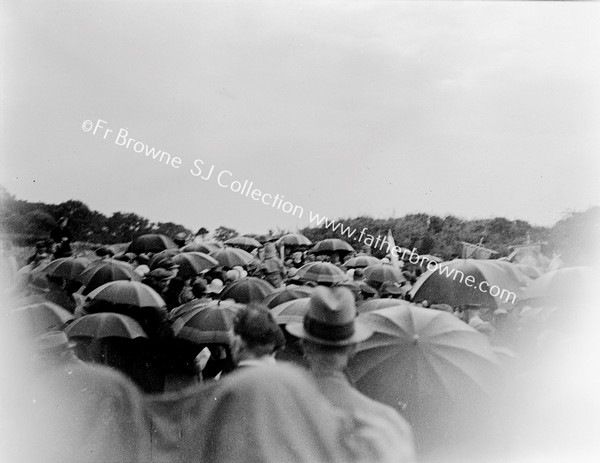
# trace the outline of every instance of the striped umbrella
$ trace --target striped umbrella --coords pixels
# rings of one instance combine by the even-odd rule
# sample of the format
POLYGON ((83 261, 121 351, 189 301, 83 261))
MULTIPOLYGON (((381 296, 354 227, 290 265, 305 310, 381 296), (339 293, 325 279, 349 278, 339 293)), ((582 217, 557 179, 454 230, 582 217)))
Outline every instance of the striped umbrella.
POLYGON ((347 268, 364 268, 373 265, 377 265, 382 263, 381 260, 373 256, 362 255, 350 259, 343 264, 347 268))
POLYGON ((329 285, 342 282, 347 281, 347 277, 344 271, 338 267, 330 263, 324 262, 313 262, 304 265, 299 269, 294 278, 294 279, 305 282, 311 281, 318 284, 329 285))
POLYGON ((248 264, 254 260, 254 256, 247 252, 241 249, 235 248, 226 248, 211 252, 210 256, 214 258, 219 262, 220 266, 233 268, 235 266, 244 266, 248 264))
POLYGON ((86 315, 76 320, 65 329, 65 333, 70 337, 88 337, 96 339, 100 339, 110 337, 117 337, 129 339, 133 339, 142 337, 147 339, 147 335, 137 321, 128 316, 116 313, 108 312, 104 312, 94 314, 86 315))
POLYGON ((91 300, 108 302, 114 304, 119 304, 138 307, 149 307, 162 308, 166 305, 163 299, 154 289, 140 282, 130 281, 114 281, 105 284, 97 288, 87 296, 91 300))
POLYGON ((274 292, 275 288, 265 280, 254 277, 246 277, 230 283, 223 291, 220 296, 221 300, 232 299, 240 303, 260 302, 264 300, 264 298, 274 292))
POLYGON ((302 322, 305 314, 307 313, 310 299, 308 296, 304 298, 298 299, 286 302, 275 307, 271 311, 271 313, 279 325, 283 325, 290 323, 302 322))
POLYGON ((204 307, 191 311, 174 320, 172 324, 172 328, 177 338, 182 339, 198 344, 208 344, 213 343, 226 344, 230 344, 233 338, 233 322, 238 310, 238 306, 222 306, 218 305, 204 307))

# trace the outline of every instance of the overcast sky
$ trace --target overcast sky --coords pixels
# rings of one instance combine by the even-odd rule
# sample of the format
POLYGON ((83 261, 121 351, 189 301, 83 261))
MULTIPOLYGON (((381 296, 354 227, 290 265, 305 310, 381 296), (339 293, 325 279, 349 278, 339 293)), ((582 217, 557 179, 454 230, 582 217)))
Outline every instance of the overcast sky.
POLYGON ((364 215, 387 217, 416 212, 472 218, 508 217, 550 226, 569 210, 581 210, 600 204, 599 157, 600 139, 600 60, 598 56, 600 4, 591 2, 254 2, 59 2, 46 0, 37 2, 2 2, 2 169, 0 183, 19 199, 56 203, 75 198, 102 212, 131 211, 155 221, 174 221, 193 229, 226 225, 243 232, 263 232, 270 228, 295 229, 309 224, 309 210, 334 218, 364 215), (215 177, 223 169, 233 173, 222 180, 249 180, 264 193, 279 194, 305 210, 300 219, 219 186, 215 177), (122 127, 135 141, 182 158, 178 169, 117 144, 117 134, 122 127), (212 178, 204 181, 192 174, 195 159, 216 167, 212 178), (100 119, 110 131, 84 132, 82 123, 100 119))

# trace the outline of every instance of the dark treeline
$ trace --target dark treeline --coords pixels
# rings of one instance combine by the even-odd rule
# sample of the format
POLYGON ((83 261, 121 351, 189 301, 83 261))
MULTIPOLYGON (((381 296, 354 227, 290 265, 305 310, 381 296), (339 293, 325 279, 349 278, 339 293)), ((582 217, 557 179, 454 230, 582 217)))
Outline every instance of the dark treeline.
MULTIPOLYGON (((549 257, 556 251, 566 265, 590 265, 598 254, 598 238, 600 231, 600 207, 593 207, 584 212, 569 212, 552 227, 534 226, 523 220, 510 220, 503 218, 465 220, 451 215, 441 217, 424 214, 410 214, 400 218, 377 219, 370 217, 339 219, 349 230, 357 230, 353 238, 358 236, 364 227, 371 236, 387 236, 388 230, 392 231, 396 245, 411 249, 416 248, 419 254, 433 254, 448 260, 461 255, 462 242, 479 243, 483 238, 483 246, 499 252, 494 257, 510 255, 510 246, 524 244, 529 236, 530 241, 546 243, 541 250, 549 257)), ((75 241, 108 244, 129 242, 137 235, 148 233, 160 233, 173 237, 181 231, 189 235, 193 232, 181 225, 170 222, 153 222, 132 212, 115 212, 109 217, 91 209, 81 201, 71 200, 56 205, 18 200, 0 186, 0 218, 2 231, 17 245, 27 246, 48 235, 55 226, 58 218, 64 216, 69 217, 69 226, 75 241)), ((362 243, 323 226, 306 228, 300 231, 314 242, 328 238, 346 238, 358 251, 362 243)), ((236 230, 222 226, 215 230, 213 238, 223 240, 239 235, 236 230)), ((373 248, 373 254, 381 258, 386 253, 373 248)), ((274 235, 281 235, 286 231, 278 230, 274 235)))

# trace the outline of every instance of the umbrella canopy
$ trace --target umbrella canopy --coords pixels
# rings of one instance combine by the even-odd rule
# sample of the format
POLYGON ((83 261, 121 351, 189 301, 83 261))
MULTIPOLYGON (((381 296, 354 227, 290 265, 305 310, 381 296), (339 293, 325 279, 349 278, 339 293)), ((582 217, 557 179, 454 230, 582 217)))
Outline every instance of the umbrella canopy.
POLYGON ((525 288, 520 299, 534 306, 560 306, 578 304, 576 303, 585 302, 582 298, 589 294, 591 289, 597 285, 597 281, 594 278, 594 270, 590 267, 568 267, 552 271, 542 275, 525 288))
POLYGON ((69 280, 76 280, 91 262, 91 260, 83 257, 66 257, 53 260, 41 269, 40 268, 40 273, 54 277, 60 277, 69 280))
POLYGON ((210 256, 214 258, 219 262, 220 266, 233 268, 235 266, 244 266, 248 264, 254 260, 254 256, 247 252, 241 249, 235 248, 224 248, 226 249, 221 249, 211 252, 210 256))
POLYGON ((182 276, 183 278, 192 277, 201 273, 202 272, 219 266, 219 262, 214 258, 204 253, 198 252, 184 252, 173 257, 173 262, 179 266, 178 275, 182 276))
POLYGON ((385 299, 378 298, 374 299, 369 299, 362 302, 357 306, 357 313, 365 313, 389 307, 394 307, 403 306, 411 303, 398 299, 385 299))
POLYGON ((286 302, 277 306, 271 310, 271 313, 279 325, 284 325, 288 323, 302 322, 305 314, 307 313, 310 299, 308 296, 304 298, 298 299, 286 302))
POLYGON ((413 426, 418 444, 428 446, 438 439, 444 439, 448 430, 454 430, 471 435, 472 427, 492 411, 484 405, 497 393, 502 376, 498 361, 485 336, 450 314, 445 312, 423 308, 410 304, 404 304, 359 315, 360 319, 375 331, 373 336, 359 345, 357 354, 349 363, 347 373, 358 389, 370 397, 394 407, 402 409, 402 413, 413 426))
POLYGON ((350 244, 343 240, 335 238, 330 238, 332 239, 327 239, 317 242, 315 246, 308 251, 316 254, 321 253, 344 252, 354 252, 354 250, 350 244))
POLYGON ((182 339, 198 344, 208 344, 213 343, 224 344, 228 344, 232 341, 233 329, 233 321, 237 313, 239 306, 223 305, 201 307, 191 311, 174 320, 172 324, 172 328, 177 338, 182 339))
POLYGON ((230 283, 223 291, 220 296, 221 300, 232 299, 240 303, 260 302, 264 300, 264 298, 274 292, 275 292, 275 288, 265 280, 254 277, 246 277, 230 283))
POLYGON ((61 330, 66 323, 74 319, 74 315, 55 303, 45 301, 18 308, 10 312, 10 316, 15 317, 14 319, 21 325, 26 332, 34 336, 37 336, 50 331, 61 330))
POLYGON ((109 303, 139 307, 148 307, 163 308, 166 304, 159 294, 152 288, 140 282, 130 281, 113 281, 105 284, 97 288, 88 295, 90 300, 109 302, 109 303))
POLYGON ((269 308, 273 308, 283 303, 298 299, 309 297, 313 291, 313 288, 306 286, 290 286, 276 291, 265 297, 263 303, 267 305, 269 308))
POLYGON ((378 265, 382 263, 381 260, 373 256, 362 255, 350 259, 343 264, 347 268, 363 268, 374 265, 378 265))
POLYGON ((324 262, 312 262, 302 266, 297 272, 293 279, 305 282, 311 281, 320 284, 329 284, 345 282, 347 279, 346 273, 338 267, 330 263, 324 262))
POLYGON ((251 237, 245 236, 238 236, 225 241, 224 243, 226 246, 239 247, 245 249, 252 249, 261 247, 263 245, 259 241, 251 237))
POLYGON ((221 248, 215 244, 203 242, 201 243, 191 243, 181 248, 181 252, 199 252, 209 254, 214 251, 215 251, 221 248))
POLYGON ((204 308, 210 306, 216 306, 220 304, 224 304, 226 303, 210 299, 195 299, 175 308, 169 312, 168 316, 169 320, 173 321, 178 318, 197 309, 204 308))
POLYGON ((276 245, 279 246, 283 245, 287 247, 302 246, 311 246, 312 242, 305 236, 301 234, 295 233, 290 233, 283 236, 276 241, 276 245))
POLYGON ((484 307, 495 308, 506 303, 513 303, 521 295, 523 276, 508 262, 493 260, 459 259, 443 263, 434 271, 428 271, 421 275, 409 293, 413 302, 420 302, 426 300, 432 303, 445 303, 457 308, 466 304, 478 304, 484 307), (496 294, 492 295, 490 291, 494 285, 496 294))
POLYGON ((116 313, 108 312, 86 315, 76 320, 65 329, 65 333, 70 337, 88 337, 96 339, 111 337, 117 337, 129 339, 133 339, 142 337, 146 339, 147 335, 137 321, 128 316, 116 313))
POLYGON ((134 270, 132 266, 126 263, 110 259, 105 260, 101 260, 91 264, 84 272, 80 274, 77 280, 85 286, 83 293, 85 296, 97 288, 109 282, 122 280, 133 281, 139 281, 140 277, 134 270))
POLYGON ((381 284, 385 282, 401 283, 407 280, 399 269, 391 265, 383 264, 377 264, 369 266, 364 269, 364 276, 366 281, 373 281, 381 284))
POLYGON ((150 268, 155 268, 159 265, 161 261, 173 259, 174 257, 180 253, 180 250, 171 248, 172 249, 166 249, 155 254, 151 258, 148 264, 150 268))
POLYGON ((161 234, 144 234, 136 237, 128 247, 128 252, 132 252, 137 254, 151 252, 159 252, 168 249, 177 249, 178 247, 172 240, 171 238, 161 234))

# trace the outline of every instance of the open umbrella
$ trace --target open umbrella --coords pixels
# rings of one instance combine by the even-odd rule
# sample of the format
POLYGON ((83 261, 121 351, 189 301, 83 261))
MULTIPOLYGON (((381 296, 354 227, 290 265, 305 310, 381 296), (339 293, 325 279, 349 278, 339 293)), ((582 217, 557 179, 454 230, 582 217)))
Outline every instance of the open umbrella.
POLYGON ((309 252, 317 254, 324 253, 340 252, 344 253, 349 252, 354 252, 354 250, 350 244, 343 240, 335 238, 331 238, 317 242, 314 247, 309 250, 309 252))
POLYGON ((173 321, 178 318, 197 309, 204 308, 210 306, 216 306, 220 304, 225 304, 225 302, 209 299, 204 298, 202 299, 195 299, 175 308, 169 312, 168 316, 169 320, 173 321))
POLYGON ((301 234, 295 233, 290 233, 283 236, 276 241, 276 245, 279 246, 283 245, 287 247, 307 246, 311 246, 312 242, 305 236, 301 234))
POLYGON ((219 266, 219 262, 214 258, 204 253, 198 252, 185 252, 177 255, 172 258, 173 262, 179 266, 178 272, 178 276, 182 276, 183 278, 192 277, 201 273, 202 272, 219 266))
POLYGON ((87 296, 91 300, 109 302, 109 303, 123 305, 139 307, 148 307, 163 308, 166 304, 160 295, 152 288, 140 282, 130 281, 113 281, 105 284, 97 288, 87 296))
POLYGON ((343 264, 347 268, 364 268, 372 265, 376 265, 381 264, 381 260, 373 256, 361 255, 350 259, 343 264))
POLYGON ((152 252, 159 252, 168 249, 177 249, 178 247, 171 238, 161 234, 144 234, 136 237, 128 247, 128 252, 132 252, 138 254, 152 252))
POLYGON ((230 283, 223 291, 220 296, 221 300, 232 299, 240 303, 260 302, 264 300, 264 298, 274 292, 275 288, 266 281, 255 277, 246 277, 230 283))
POLYGON ((40 273, 54 277, 60 277, 69 280, 76 280, 91 262, 90 259, 82 257, 66 257, 53 260, 41 269, 40 268, 40 273))
POLYGON ((238 236, 225 241, 224 243, 226 246, 237 247, 244 249, 252 249, 261 247, 263 245, 258 241, 252 237, 244 236, 238 236))
POLYGON ((577 305, 578 303, 585 302, 584 298, 589 294, 591 289, 597 286, 597 282, 594 278, 594 270, 590 267, 566 267, 544 274, 532 282, 524 289, 520 299, 533 306, 554 306, 577 305))
POLYGON ((241 249, 235 248, 224 248, 226 249, 221 249, 211 252, 210 256, 214 258, 219 262, 220 266, 233 268, 235 266, 244 266, 248 264, 254 260, 254 256, 247 252, 241 249))
POLYGON ((137 321, 128 316, 116 313, 107 312, 86 315, 76 320, 65 329, 65 333, 70 337, 88 337, 96 339, 111 337, 117 337, 129 339, 133 339, 142 337, 146 339, 147 335, 137 321))
POLYGON ((399 269, 391 265, 383 264, 378 264, 369 266, 364 269, 364 276, 366 281, 373 281, 381 284, 388 281, 395 283, 401 283, 407 280, 399 269))
POLYGON ((215 244, 203 242, 201 243, 192 243, 188 244, 181 249, 182 252, 199 252, 203 253, 208 254, 221 248, 215 244))
POLYGON ((232 341, 233 331, 233 321, 237 313, 239 306, 226 305, 222 306, 218 305, 199 308, 191 311, 174 320, 172 324, 172 328, 177 338, 182 339, 198 344, 208 344, 213 343, 224 344, 228 344, 232 341))
POLYGON ((330 263, 324 262, 311 262, 300 267, 294 277, 295 280, 306 282, 311 281, 319 284, 330 285, 335 283, 339 283, 347 281, 347 274, 338 267, 330 263))
POLYGON ((423 308, 410 304, 403 304, 358 315, 374 332, 373 336, 360 344, 356 354, 349 364, 347 373, 358 389, 372 398, 399 409, 413 426, 419 447, 430 446, 438 440, 459 438, 463 432, 469 436, 477 434, 477 426, 487 420, 492 411, 488 405, 500 389, 502 375, 498 361, 486 337, 449 313, 423 308))
POLYGON ((313 288, 306 286, 289 286, 282 289, 276 291, 266 296, 262 303, 266 304, 269 308, 273 308, 277 306, 286 302, 298 299, 309 297, 313 291, 313 288))
POLYGON ((358 314, 365 313, 389 307, 394 307, 403 306, 411 303, 399 299, 383 298, 385 299, 378 298, 365 300, 358 304, 357 309, 358 314))
POLYGON ((493 260, 457 259, 452 261, 440 264, 438 268, 433 271, 430 270, 421 275, 409 293, 413 302, 420 302, 426 300, 432 303, 445 303, 455 307, 463 306, 467 304, 478 304, 484 307, 496 308, 500 305, 508 303, 514 303, 521 293, 522 275, 508 262, 493 260))
POLYGON ((286 302, 275 307, 271 311, 271 313, 279 325, 284 325, 288 323, 298 322, 302 322, 305 314, 308 310, 308 305, 310 300, 309 296, 304 298, 297 299, 286 302))
POLYGON ((101 260, 91 264, 84 272, 80 274, 77 280, 85 286, 83 293, 85 296, 97 288, 109 282, 121 280, 135 281, 139 281, 140 277, 134 270, 132 266, 126 263, 110 259, 105 260, 101 260))
POLYGON ((74 319, 74 315, 55 303, 45 301, 21 307, 10 312, 10 316, 14 318, 23 328, 26 333, 37 336, 50 331, 54 331, 62 329, 66 323, 74 319))

